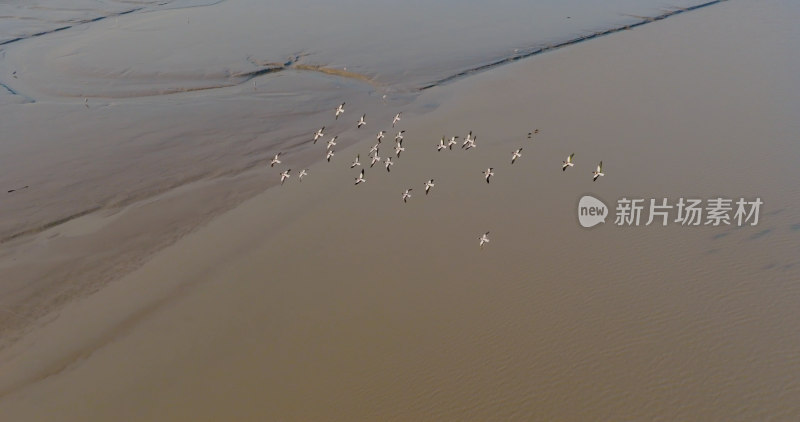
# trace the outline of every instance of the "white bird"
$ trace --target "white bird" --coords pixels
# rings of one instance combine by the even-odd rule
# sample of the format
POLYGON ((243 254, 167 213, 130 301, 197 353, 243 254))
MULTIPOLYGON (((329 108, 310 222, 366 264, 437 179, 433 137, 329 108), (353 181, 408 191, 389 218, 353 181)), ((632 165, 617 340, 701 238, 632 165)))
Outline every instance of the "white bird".
POLYGON ((324 136, 324 132, 325 126, 324 126, 315 132, 313 142, 315 144, 319 138, 320 138, 324 136))
POLYGON ((290 173, 291 169, 289 169, 281 173, 280 177, 281 185, 283 185, 284 181, 290 177, 290 173))
POLYGON ((378 132, 377 137, 377 141, 380 143, 384 137, 385 133, 386 132, 382 130, 378 132))
POLYGON ((281 164, 279 157, 281 154, 281 152, 275 154, 270 163, 270 167, 274 167, 275 164, 281 164))
POLYGON ((489 231, 488 231, 479 237, 478 238, 480 243, 479 244, 481 248, 487 243, 491 242, 490 241, 488 237, 489 231))
POLYGON ((357 123, 357 128, 360 128, 366 124, 365 119, 366 114, 363 114, 357 123))
POLYGON ((570 167, 574 166, 573 159, 575 154, 573 153, 569 155, 566 160, 562 162, 562 171, 565 171, 567 167, 570 167))
POLYGON ((392 127, 394 127, 397 122, 401 120, 401 116, 402 112, 400 112, 396 114, 396 115, 393 119, 392 127))
POLYGON ((512 154, 511 164, 515 164, 514 163, 516 159, 521 157, 522 153, 521 155, 522 148, 520 148, 515 151, 512 154))
POLYGON ((334 150, 332 149, 331 149, 327 151, 326 158, 326 159, 329 163, 334 154, 334 150))
POLYGON ((594 171, 593 172, 593 181, 596 181, 600 176, 604 176, 604 174, 602 171, 602 160, 598 165, 596 170, 594 171))
POLYGON ((341 115, 344 111, 345 102, 343 102, 343 103, 339 105, 335 111, 335 119, 339 120, 338 119, 339 115, 341 115))
POLYGON ((298 179, 302 182, 302 178, 308 174, 307 171, 307 169, 303 169, 298 175, 298 179))
POLYGON ((494 174, 492 170, 494 169, 490 167, 486 171, 482 172, 485 176, 486 182, 489 183, 490 181, 490 177, 494 175, 494 174))
POLYGON ((359 166, 361 165, 360 160, 360 154, 357 154, 357 156, 351 165, 350 168, 355 168, 353 167, 359 166))
POLYGON ((534 136, 535 135, 539 133, 539 129, 535 129, 533 132, 529 132, 527 137, 530 139, 532 139, 534 136))
POLYGON ((382 160, 376 153, 376 154, 372 156, 372 159, 370 167, 373 167, 374 165, 382 160))
POLYGON ((440 140, 438 145, 437 146, 437 151, 441 151, 441 150, 446 148, 445 141, 445 137, 443 136, 440 140))
POLYGON ((465 151, 468 150, 472 148, 476 148, 476 141, 477 137, 474 137, 474 138, 470 140, 469 144, 466 145, 465 150, 465 151))
POLYGON ((464 148, 472 142, 472 131, 470 131, 462 144, 461 148, 463 149, 464 148))
POLYGON ((400 130, 402 131, 399 131, 395 138, 395 141, 402 140, 405 132, 405 130, 400 130))
POLYGON ((337 145, 336 141, 338 138, 338 136, 335 136, 329 140, 326 147, 327 149, 331 149, 332 147, 337 145))
POLYGON ((381 142, 377 143, 371 148, 369 152, 370 154, 374 153, 377 154, 379 150, 379 147, 380 143, 381 142))
POLYGON ((409 189, 406 189, 402 196, 404 203, 411 197, 411 193, 410 192, 414 189, 410 188, 407 188, 409 189))
POLYGON ((358 177, 355 178, 355 185, 357 185, 366 181, 364 177, 365 172, 364 169, 362 169, 358 177))
POLYGON ((84 97, 84 104, 86 108, 89 108, 88 99, 88 97, 84 97))
POLYGON ((398 143, 395 148, 395 152, 398 159, 401 153, 401 152, 405 151, 405 148, 401 146, 403 145, 400 143, 398 143))
POLYGON ((452 146, 456 144, 458 144, 457 143, 456 139, 460 138, 457 136, 453 136, 447 144, 448 149, 452 150, 452 146))
POLYGON ((429 181, 426 181, 424 186, 426 195, 428 194, 431 188, 435 186, 434 183, 434 179, 430 179, 429 181))
POLYGON ((391 157, 387 157, 385 161, 385 166, 387 170, 387 172, 390 172, 390 165, 391 167, 394 163, 391 161, 391 157))

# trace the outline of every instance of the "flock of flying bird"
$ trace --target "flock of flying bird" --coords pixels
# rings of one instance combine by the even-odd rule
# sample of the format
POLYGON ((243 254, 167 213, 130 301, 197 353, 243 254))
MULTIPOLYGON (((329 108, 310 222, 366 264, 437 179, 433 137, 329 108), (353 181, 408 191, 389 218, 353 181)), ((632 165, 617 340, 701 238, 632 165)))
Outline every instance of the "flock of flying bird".
MULTIPOLYGON (((376 136, 377 142, 370 150, 370 169, 376 164, 382 164, 389 173, 394 163, 389 155, 383 160, 379 155, 380 146, 387 132, 381 129, 376 136)), ((444 135, 436 146, 437 152, 445 149, 452 150, 453 146, 458 144, 459 136, 453 136, 448 140, 444 135)), ((394 152, 398 159, 404 150, 403 143, 405 130, 400 130, 395 137, 395 145, 394 152)), ((470 131, 460 146, 465 151, 477 147, 477 137, 470 131)), ((334 148, 337 144, 338 134, 327 141, 326 146, 326 160, 330 162, 335 153, 334 148)), ((574 166, 574 152, 562 162, 562 171, 574 166)), ((313 133, 313 144, 324 137, 325 125, 313 133)), ((604 175, 601 161, 592 173, 594 181, 604 175)), ((280 181, 281 185, 291 177, 291 168, 280 172, 280 181)), ((358 185, 366 182, 365 175, 365 170, 363 166, 355 181, 354 185, 358 185)), ((490 242, 488 231, 478 237, 480 248, 490 242)), ((512 166, 521 156, 523 148, 521 147, 512 152, 511 161, 512 166)), ((335 110, 335 121, 344 113, 346 103, 342 102, 335 110)), ((270 168, 282 163, 280 151, 270 160, 270 168)), ((426 196, 435 185, 434 179, 430 179, 423 184, 426 196)), ((483 173, 486 182, 490 184, 490 180, 494 173, 494 167, 489 167, 483 173)), ((407 188, 402 194, 402 199, 404 203, 410 199, 413 188, 407 188)), ((366 114, 362 114, 355 126, 359 129, 366 125, 366 114)), ((350 165, 351 169, 361 165, 359 153, 350 165)), ((392 120, 393 129, 402 117, 402 112, 398 112, 392 120)), ((297 175, 300 182, 308 173, 308 169, 302 169, 297 175)), ((540 131, 536 129, 528 134, 528 139, 533 138, 540 131)))

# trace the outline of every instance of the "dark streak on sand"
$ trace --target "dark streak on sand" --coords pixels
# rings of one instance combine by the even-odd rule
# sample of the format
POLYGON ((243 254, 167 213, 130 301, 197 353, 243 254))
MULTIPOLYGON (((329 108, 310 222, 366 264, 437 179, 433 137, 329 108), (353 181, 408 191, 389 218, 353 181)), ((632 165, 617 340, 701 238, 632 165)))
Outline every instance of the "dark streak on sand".
POLYGON ((376 87, 377 83, 372 78, 366 75, 348 71, 344 69, 337 69, 326 67, 321 65, 305 64, 300 63, 301 59, 309 55, 308 53, 300 53, 295 55, 283 63, 267 62, 258 61, 249 56, 247 60, 254 64, 263 68, 254 71, 233 75, 239 77, 244 77, 243 83, 261 75, 288 70, 312 71, 366 82, 376 87))
POLYGON ((31 234, 35 234, 56 226, 60 225, 69 221, 92 213, 101 209, 101 206, 96 206, 59 219, 30 229, 18 232, 0 240, 0 244, 5 243, 14 239, 31 234))
POLYGON ((19 188, 11 189, 7 191, 7 193, 11 193, 22 190, 29 188, 29 187, 27 184, 26 186, 19 188))
POLYGON ((654 17, 647 17, 643 18, 638 22, 594 33, 549 46, 547 46, 525 53, 501 59, 497 61, 466 70, 433 82, 418 89, 420 91, 426 90, 473 74, 491 69, 495 67, 513 62, 550 51, 614 33, 632 29, 639 26, 656 21, 665 19, 672 16, 713 5, 728 0, 714 0, 699 5, 670 11, 654 17))
MULTIPOLYGON (((727 0, 714 0, 699 5, 670 11, 654 17, 645 17, 633 16, 641 20, 635 23, 593 33, 556 44, 539 48, 532 51, 501 59, 487 64, 468 69, 425 85, 416 90, 423 91, 464 77, 546 52, 614 33, 631 29, 652 22, 665 19, 672 16, 716 4, 727 0)), ((254 71, 233 75, 239 77, 243 77, 243 83, 262 75, 279 72, 290 69, 306 71, 313 71, 336 76, 363 81, 375 86, 375 81, 368 76, 342 69, 333 69, 321 65, 299 64, 300 59, 308 55, 307 52, 295 55, 284 63, 260 62, 248 57, 250 62, 263 68, 254 71)), ((37 37, 61 31, 79 25, 95 22, 144 10, 144 6, 111 15, 81 21, 75 24, 37 33, 24 37, 20 37, 0 42, 0 46, 30 38, 37 37)), ((182 92, 220 88, 220 86, 195 89, 178 89, 167 93, 182 92)), ((20 95, 1 82, 0 85, 13 94, 20 95)))
POLYGON ((32 103, 36 102, 34 99, 19 93, 4 83, 0 82, 0 88, 2 88, 12 95, 24 98, 28 103, 32 103))
MULTIPOLYGON (((108 19, 112 17, 117 17, 149 9, 146 7, 139 7, 104 16, 100 16, 95 18, 76 21, 74 24, 56 28, 51 30, 36 33, 25 36, 18 37, 2 41, 0 41, 0 46, 32 38, 50 34, 58 32, 75 27, 80 25, 97 22, 108 19)), ((185 8, 189 8, 200 7, 217 4, 222 0, 211 3, 184 7, 185 8)), ((156 6, 163 6, 168 4, 170 2, 159 2, 156 6)))
POLYGON ((112 17, 116 17, 136 12, 145 9, 141 7, 106 16, 103 16, 87 20, 83 20, 71 25, 60 27, 50 30, 36 33, 3 41, 0 41, 0 46, 17 42, 24 40, 54 33, 69 29, 79 25, 100 21, 112 17))

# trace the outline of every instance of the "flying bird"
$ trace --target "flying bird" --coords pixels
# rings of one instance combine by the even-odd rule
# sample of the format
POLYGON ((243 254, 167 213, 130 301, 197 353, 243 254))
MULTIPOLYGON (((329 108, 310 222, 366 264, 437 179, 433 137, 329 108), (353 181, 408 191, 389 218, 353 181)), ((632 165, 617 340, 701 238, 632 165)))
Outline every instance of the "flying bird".
POLYGON ((401 153, 402 152, 406 150, 404 149, 406 148, 402 147, 402 143, 398 143, 395 148, 395 152, 397 157, 399 158, 401 153))
POLYGON ((494 175, 493 170, 493 168, 489 167, 486 171, 482 172, 485 176, 485 177, 487 184, 490 183, 490 177, 494 175))
POLYGON ((335 119, 338 120, 339 115, 341 115, 344 111, 345 102, 343 102, 343 103, 339 105, 335 111, 335 119))
POLYGON ((298 181, 299 179, 302 183, 302 178, 308 174, 307 171, 307 169, 303 169, 298 175, 298 181))
POLYGON ((427 195, 431 189, 431 188, 435 186, 434 183, 434 179, 430 179, 429 181, 426 181, 424 186, 425 190, 425 194, 427 195))
POLYGON ((364 169, 362 169, 358 177, 355 178, 355 185, 357 185, 366 181, 364 177, 365 172, 364 169))
POLYGON ((326 147, 327 149, 331 149, 332 147, 337 145, 336 141, 338 138, 338 136, 335 136, 329 140, 326 147))
POLYGON ((373 167, 374 165, 382 160, 377 154, 375 154, 372 157, 372 159, 370 167, 373 167))
POLYGON ((326 159, 329 163, 331 159, 334 155, 334 151, 335 150, 331 149, 327 151, 326 158, 326 159))
POLYGON ((400 112, 396 114, 396 115, 393 119, 392 127, 394 127, 397 122, 401 120, 401 116, 402 112, 400 112))
POLYGON ((446 148, 445 141, 445 137, 443 136, 440 140, 439 144, 437 146, 437 151, 441 151, 441 150, 446 148))
POLYGON ((488 237, 489 232, 488 231, 482 235, 479 238, 478 236, 479 242, 479 244, 481 248, 487 243, 491 242, 490 241, 488 237))
POLYGON ((355 168, 353 167, 359 166, 361 165, 360 160, 360 154, 357 154, 357 156, 351 165, 350 168, 355 168))
POLYGON ((281 164, 279 157, 281 154, 281 152, 280 152, 276 154, 275 155, 270 162, 270 167, 274 167, 275 164, 281 164))
POLYGON ((385 161, 385 165, 387 172, 390 172, 390 165, 391 167, 394 163, 391 161, 391 157, 387 157, 385 161))
POLYGON ((411 193, 410 193, 413 189, 411 188, 409 188, 405 190, 402 196, 404 203, 411 197, 411 193))
POLYGON ((385 133, 386 132, 382 130, 380 131, 379 131, 377 135, 377 139, 378 143, 380 143, 384 137, 385 133))
POLYGON ((477 137, 475 137, 470 140, 470 142, 466 145, 465 150, 466 151, 467 151, 472 148, 476 148, 476 141, 477 137))
POLYGON ((602 164, 603 166, 602 160, 598 165, 595 171, 593 171, 593 181, 596 181, 600 176, 604 176, 604 174, 602 171, 602 164))
POLYGON ((357 128, 360 128, 366 124, 365 119, 366 114, 363 114, 357 123, 357 128))
POLYGON ((456 139, 460 138, 457 136, 453 136, 447 144, 448 149, 452 150, 452 146, 456 144, 458 144, 457 143, 456 139))
POLYGON ((512 154, 511 164, 514 164, 517 158, 520 158, 522 154, 521 153, 521 152, 523 148, 518 148, 520 149, 515 150, 512 154))
POLYGON ((574 166, 573 159, 575 154, 573 153, 569 155, 566 160, 562 162, 562 171, 565 171, 567 167, 572 167, 574 166))
POLYGON ((380 141, 371 148, 369 152, 370 154, 374 153, 377 154, 379 150, 380 141))
POLYGON ((462 144, 461 148, 463 149, 464 148, 471 143, 472 143, 473 140, 472 135, 472 131, 470 131, 462 144))
POLYGON ((405 130, 400 130, 402 131, 399 131, 395 138, 395 141, 402 140, 405 132, 405 130))
POLYGON ((280 177, 281 185, 283 185, 284 181, 290 177, 290 173, 291 169, 288 169, 281 173, 280 177))
POLYGON ((319 138, 323 137, 324 133, 325 126, 324 126, 315 132, 313 142, 315 144, 319 138))

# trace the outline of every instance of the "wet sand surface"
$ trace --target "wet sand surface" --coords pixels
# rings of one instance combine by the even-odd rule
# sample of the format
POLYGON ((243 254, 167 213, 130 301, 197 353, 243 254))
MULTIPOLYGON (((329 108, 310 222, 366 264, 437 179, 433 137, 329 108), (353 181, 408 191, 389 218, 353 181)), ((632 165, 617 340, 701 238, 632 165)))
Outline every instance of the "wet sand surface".
MULTIPOLYGON (((77 298, 84 297, 141 265, 153 254, 214 217, 275 184, 262 167, 277 151, 300 166, 323 159, 310 145, 311 134, 343 98, 369 112, 370 122, 390 118, 395 108, 424 113, 434 105, 414 103, 421 88, 556 46, 686 10, 703 3, 696 0, 615 0, 599 6, 585 0, 538 2, 511 0, 500 8, 483 5, 461 6, 460 2, 372 2, 368 5, 320 0, 300 4, 249 0, 186 0, 130 3, 108 0, 62 4, 52 0, 0 4, 0 109, 3 130, 0 142, 0 184, 7 193, 0 202, 0 266, 4 271, 0 292, 0 349, 15 341, 31 323, 77 298), (85 226, 79 237, 70 234, 75 226, 85 226)), ((328 136, 339 135, 340 148, 365 138, 343 120, 327 130, 328 136)))
MULTIPOLYGON (((332 161, 313 164, 302 184, 296 177, 245 202, 162 250, 138 269, 84 299, 70 302, 0 353, 0 417, 11 420, 649 420, 797 420, 800 416, 800 347, 798 306, 800 302, 800 188, 794 181, 800 150, 800 97, 797 19, 800 7, 787 0, 754 3, 733 1, 556 51, 429 90, 417 97, 399 126, 406 130, 405 151, 389 173, 377 166, 366 171, 367 183, 354 187, 349 162, 359 152, 363 163, 378 127, 370 125, 367 139, 338 150, 332 161), (577 199, 588 192, 612 204, 619 198, 762 198, 760 224, 743 227, 614 227, 612 220, 589 231, 577 225, 577 199), (435 152, 440 136, 463 135, 470 129, 478 136, 477 149, 435 152), (592 184, 590 171, 602 159, 606 176, 592 184), (560 161, 575 151, 576 167, 560 172, 560 161), (476 237, 490 230, 492 242, 481 250, 476 237), (495 166, 491 185, 484 182, 480 171, 495 166), (510 166, 511 151, 522 146, 524 156, 510 166), (407 205, 399 197, 408 186, 415 189, 407 205), (437 185, 425 196, 423 182, 433 177, 437 185), (531 141, 525 135, 536 127, 542 131, 531 141)), ((123 215, 91 216, 37 234, 54 243, 60 237, 90 238, 115 223, 135 232, 135 219, 123 215)), ((368 110, 388 126, 397 106, 349 100, 348 119, 368 110)), ((159 198, 139 216, 153 218, 170 198, 159 198)), ((278 168, 253 170, 252 176, 277 181, 278 168)), ((330 123, 331 115, 319 115, 319 124, 330 123)), ((219 199, 198 194, 197 201, 219 199)))

